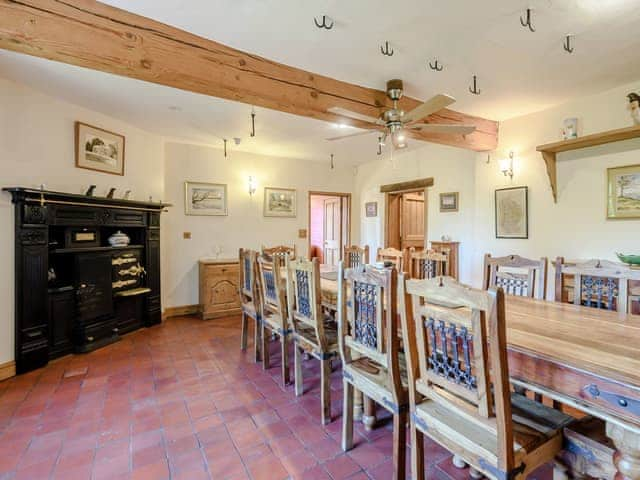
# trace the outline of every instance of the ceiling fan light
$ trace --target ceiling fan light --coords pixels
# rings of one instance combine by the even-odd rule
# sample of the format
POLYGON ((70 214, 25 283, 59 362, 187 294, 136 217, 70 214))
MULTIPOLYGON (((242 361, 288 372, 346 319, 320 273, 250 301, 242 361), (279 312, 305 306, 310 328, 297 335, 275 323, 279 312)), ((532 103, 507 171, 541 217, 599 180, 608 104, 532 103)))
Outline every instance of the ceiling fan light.
POLYGON ((400 130, 397 130, 392 133, 391 138, 392 136, 392 142, 395 148, 400 149, 404 148, 407 146, 406 141, 406 135, 404 131, 400 130))

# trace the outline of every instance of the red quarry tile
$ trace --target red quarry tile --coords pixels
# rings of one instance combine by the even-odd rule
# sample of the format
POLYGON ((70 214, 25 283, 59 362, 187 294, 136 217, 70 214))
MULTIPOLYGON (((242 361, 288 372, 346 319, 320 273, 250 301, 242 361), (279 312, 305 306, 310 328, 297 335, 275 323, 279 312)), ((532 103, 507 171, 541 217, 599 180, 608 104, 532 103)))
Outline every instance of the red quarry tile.
POLYGON ((149 464, 139 468, 133 470, 131 474, 131 480, 164 480, 170 478, 169 468, 166 459, 155 463, 149 464))
POLYGON ((361 470, 360 466, 347 455, 341 455, 324 463, 324 467, 330 475, 333 480, 341 480, 345 479, 361 470))

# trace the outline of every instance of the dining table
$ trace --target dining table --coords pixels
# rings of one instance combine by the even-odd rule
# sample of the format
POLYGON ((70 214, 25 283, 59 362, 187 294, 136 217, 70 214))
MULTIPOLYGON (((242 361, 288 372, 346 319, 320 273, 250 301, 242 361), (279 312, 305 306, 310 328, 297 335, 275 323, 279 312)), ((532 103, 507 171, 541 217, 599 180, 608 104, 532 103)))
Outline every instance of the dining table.
MULTIPOLYGON (((607 435, 615 445, 614 463, 618 472, 617 479, 625 478, 640 480, 640 316, 571 304, 507 295, 505 302, 509 370, 512 383, 604 420, 607 435)), ((321 292, 323 306, 330 308, 337 308, 337 275, 326 268, 321 271, 321 292)))

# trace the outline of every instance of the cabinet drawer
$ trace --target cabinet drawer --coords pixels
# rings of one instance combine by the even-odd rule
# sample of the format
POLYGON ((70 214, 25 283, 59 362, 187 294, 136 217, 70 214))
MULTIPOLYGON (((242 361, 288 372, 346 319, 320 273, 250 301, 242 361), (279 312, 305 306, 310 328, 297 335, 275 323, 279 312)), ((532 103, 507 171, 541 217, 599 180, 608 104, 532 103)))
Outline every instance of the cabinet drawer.
POLYGON ((239 267, 238 263, 223 263, 221 264, 201 264, 200 269, 200 301, 202 314, 203 318, 214 318, 220 316, 238 314, 240 306, 238 294, 239 267))

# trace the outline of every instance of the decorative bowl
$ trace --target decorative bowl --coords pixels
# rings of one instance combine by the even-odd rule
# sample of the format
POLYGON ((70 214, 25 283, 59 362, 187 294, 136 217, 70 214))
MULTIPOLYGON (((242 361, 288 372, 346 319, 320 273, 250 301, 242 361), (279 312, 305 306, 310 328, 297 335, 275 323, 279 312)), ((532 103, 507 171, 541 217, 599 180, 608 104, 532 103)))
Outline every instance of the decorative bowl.
POLYGON ((618 253, 616 253, 617 257, 624 263, 631 265, 640 265, 640 255, 625 255, 618 253))
POLYGON ((126 234, 118 230, 117 232, 110 236, 108 239, 109 244, 114 247, 128 246, 130 243, 130 237, 126 234))

